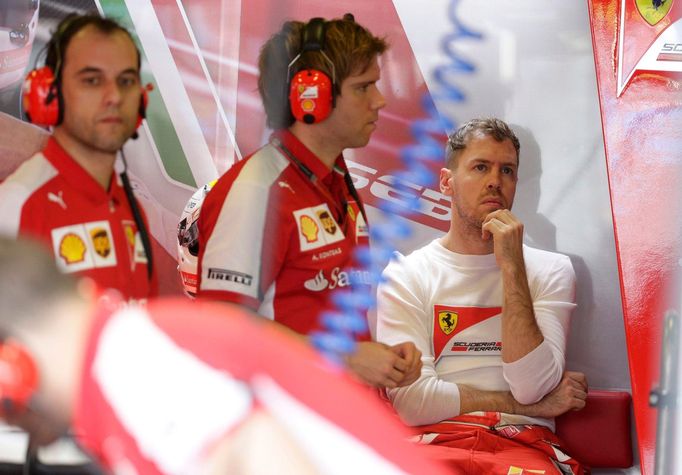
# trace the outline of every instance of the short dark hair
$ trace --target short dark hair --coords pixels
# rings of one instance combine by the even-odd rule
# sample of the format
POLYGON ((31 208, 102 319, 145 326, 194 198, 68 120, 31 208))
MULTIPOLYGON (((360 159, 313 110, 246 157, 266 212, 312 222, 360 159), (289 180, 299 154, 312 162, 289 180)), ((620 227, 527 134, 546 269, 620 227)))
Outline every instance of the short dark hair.
POLYGON ((130 32, 113 19, 103 17, 96 13, 84 14, 86 15, 71 14, 66 16, 59 24, 46 46, 46 54, 45 65, 49 67, 55 75, 55 82, 59 84, 63 68, 66 51, 71 40, 78 32, 91 25, 103 34, 111 34, 119 32, 123 33, 128 37, 135 48, 137 53, 137 62, 138 70, 140 69, 141 61, 140 51, 130 32))
POLYGON ((0 303, 0 325, 4 331, 17 324, 21 325, 25 321, 39 321, 49 309, 62 299, 78 295, 77 282, 72 276, 63 274, 58 269, 53 255, 47 251, 45 244, 23 236, 16 240, 0 235, 0 303))
POLYGON ((452 169, 456 164, 456 160, 467 145, 470 139, 474 136, 485 136, 494 138, 496 141, 501 142, 507 139, 511 141, 516 151, 518 161, 520 150, 520 143, 516 135, 509 125, 497 118, 481 118, 470 120, 453 133, 448 136, 445 155, 447 167, 452 169))
MULTIPOLYGON (((281 30, 273 35, 260 50, 258 66, 259 70, 258 88, 266 113, 268 126, 274 129, 290 127, 295 120, 289 106, 287 85, 291 78, 287 76, 288 64, 301 52, 303 33, 308 23, 297 21, 287 21, 282 26, 281 30)), ((373 59, 386 51, 388 45, 385 39, 374 36, 365 28, 354 21, 352 15, 347 14, 342 18, 324 21, 324 52, 334 65, 335 71, 335 79, 334 94, 340 94, 340 85, 350 75, 364 72, 369 66, 373 59)), ((303 69, 317 69, 332 77, 329 65, 319 51, 304 52, 292 68, 291 75, 303 69)))

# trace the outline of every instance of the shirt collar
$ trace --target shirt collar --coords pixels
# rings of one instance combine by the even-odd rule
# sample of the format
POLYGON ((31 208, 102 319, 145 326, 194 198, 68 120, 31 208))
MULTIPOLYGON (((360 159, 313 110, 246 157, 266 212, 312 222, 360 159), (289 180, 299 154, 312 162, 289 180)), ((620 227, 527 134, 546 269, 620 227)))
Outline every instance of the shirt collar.
POLYGON ((103 202, 110 199, 117 185, 115 176, 111 177, 109 191, 105 190, 81 165, 77 163, 59 143, 52 137, 50 137, 43 151, 43 155, 57 170, 63 180, 67 182, 70 187, 84 195, 90 200, 94 202, 103 202))
POLYGON ((342 175, 346 172, 346 167, 342 153, 336 158, 333 169, 331 170, 292 133, 287 129, 281 129, 274 132, 271 137, 271 142, 273 138, 278 140, 304 165, 316 176, 318 180, 324 180, 328 178, 333 171, 342 175))

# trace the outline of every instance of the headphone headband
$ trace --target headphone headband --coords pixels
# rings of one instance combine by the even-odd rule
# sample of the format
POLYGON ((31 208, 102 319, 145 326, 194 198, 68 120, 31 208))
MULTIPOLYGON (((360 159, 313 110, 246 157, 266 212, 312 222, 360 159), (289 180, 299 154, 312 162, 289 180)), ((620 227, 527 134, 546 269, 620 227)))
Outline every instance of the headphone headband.
POLYGON ((287 79, 289 103, 292 114, 297 120, 310 124, 321 122, 328 117, 335 104, 336 71, 334 64, 324 51, 326 30, 326 21, 322 18, 317 17, 310 20, 303 29, 301 37, 301 45, 299 53, 290 61, 287 67, 287 79), (318 52, 326 63, 331 74, 331 78, 322 71, 311 69, 304 69, 292 74, 293 67, 301 59, 302 55, 309 52, 318 52))

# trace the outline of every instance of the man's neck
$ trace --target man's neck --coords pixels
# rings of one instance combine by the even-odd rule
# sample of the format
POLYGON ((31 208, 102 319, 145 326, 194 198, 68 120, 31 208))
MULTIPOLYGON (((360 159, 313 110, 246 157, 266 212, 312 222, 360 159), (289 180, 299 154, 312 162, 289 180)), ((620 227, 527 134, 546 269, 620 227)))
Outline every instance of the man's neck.
POLYGON ((440 243, 446 248, 456 253, 468 255, 479 255, 492 254, 494 251, 494 245, 492 237, 483 240, 481 228, 470 224, 460 222, 452 219, 449 231, 440 239, 440 243))
POLYGON ((116 157, 116 153, 110 153, 95 149, 85 144, 66 133, 65 133, 58 127, 54 130, 53 137, 66 152, 89 174, 106 190, 109 189, 111 177, 116 157))
POLYGON ((337 158, 343 150, 331 141, 328 136, 323 135, 313 126, 305 124, 296 121, 288 130, 300 141, 331 170, 337 158))

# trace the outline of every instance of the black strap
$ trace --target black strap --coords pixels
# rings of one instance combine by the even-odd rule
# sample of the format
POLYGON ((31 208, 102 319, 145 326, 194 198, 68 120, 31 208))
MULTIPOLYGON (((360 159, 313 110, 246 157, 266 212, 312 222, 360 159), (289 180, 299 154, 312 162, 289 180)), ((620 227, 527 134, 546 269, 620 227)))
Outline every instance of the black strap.
MULTIPOLYGON (((302 173, 319 189, 320 187, 319 180, 312 170, 311 170, 296 157, 293 154, 278 138, 273 138, 271 141, 271 145, 285 154, 286 157, 297 166, 302 173)), ((353 183, 352 178, 348 170, 344 170, 344 180, 348 190, 352 197, 358 205, 358 207, 366 223, 368 222, 364 207, 359 195, 353 183)), ((342 205, 342 209, 344 216, 348 204, 344 202, 342 205)), ((329 192, 330 197, 334 198, 329 192)))
MULTIPOLYGON (((140 236, 147 259, 148 278, 151 283, 153 272, 153 263, 150 239, 149 238, 149 234, 143 219, 139 205, 134 195, 126 170, 124 170, 120 175, 127 198, 140 236)), ((125 168, 127 169, 127 164, 125 168)))
POLYGON ((301 53, 312 51, 324 51, 326 22, 323 18, 318 17, 310 20, 306 25, 303 31, 301 53))

